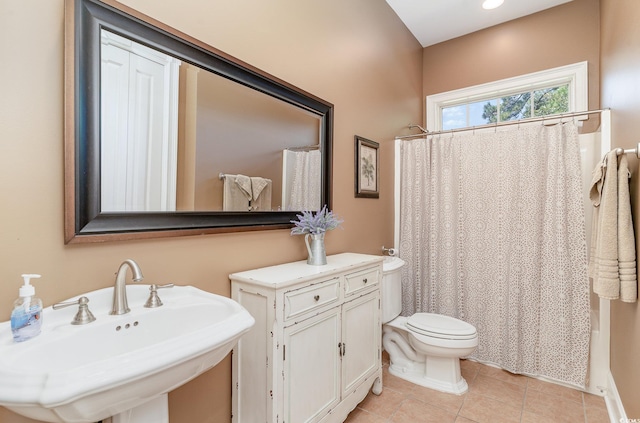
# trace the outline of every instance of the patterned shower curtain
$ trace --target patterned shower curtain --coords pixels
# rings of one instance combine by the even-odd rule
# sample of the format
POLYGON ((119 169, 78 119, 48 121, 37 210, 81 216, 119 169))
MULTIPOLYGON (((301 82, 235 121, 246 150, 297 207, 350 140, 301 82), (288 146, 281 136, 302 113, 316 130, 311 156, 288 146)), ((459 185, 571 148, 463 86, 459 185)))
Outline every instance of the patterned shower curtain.
POLYGON ((291 171, 285 179, 289 181, 289 187, 285 190, 290 193, 285 198, 283 206, 285 210, 312 210, 314 211, 322 209, 321 198, 321 154, 319 150, 307 151, 294 151, 284 150, 283 153, 288 158, 285 160, 293 162, 291 171))
POLYGON ((405 142, 401 145, 401 201, 400 256, 408 263, 403 269, 403 316, 418 312, 432 312, 452 316, 473 324, 478 329, 479 345, 471 358, 497 365, 511 372, 545 377, 580 387, 585 386, 588 365, 590 326, 584 208, 577 126, 573 122, 551 126, 538 125, 496 132, 446 134, 405 142))

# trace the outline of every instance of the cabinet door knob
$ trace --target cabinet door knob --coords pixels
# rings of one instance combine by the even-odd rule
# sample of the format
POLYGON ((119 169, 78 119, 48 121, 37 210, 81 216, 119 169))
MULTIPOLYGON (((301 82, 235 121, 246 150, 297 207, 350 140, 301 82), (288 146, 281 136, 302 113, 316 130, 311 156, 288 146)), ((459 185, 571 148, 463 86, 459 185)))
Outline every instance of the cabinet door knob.
POLYGON ((319 301, 320 297, 319 295, 315 295, 314 298, 315 301, 319 301))
POLYGON ((367 277, 366 279, 365 277, 363 280, 363 284, 364 282, 366 284, 368 281, 367 277))

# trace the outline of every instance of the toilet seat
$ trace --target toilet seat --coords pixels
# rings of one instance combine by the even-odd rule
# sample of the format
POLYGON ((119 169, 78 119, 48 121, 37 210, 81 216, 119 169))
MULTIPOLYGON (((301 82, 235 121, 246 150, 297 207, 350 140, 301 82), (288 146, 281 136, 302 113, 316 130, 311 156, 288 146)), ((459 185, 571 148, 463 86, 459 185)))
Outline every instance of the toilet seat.
POLYGON ((448 316, 430 313, 416 313, 408 318, 406 322, 406 328, 413 333, 435 338, 454 340, 469 340, 477 337, 477 333, 474 326, 461 320, 448 316))

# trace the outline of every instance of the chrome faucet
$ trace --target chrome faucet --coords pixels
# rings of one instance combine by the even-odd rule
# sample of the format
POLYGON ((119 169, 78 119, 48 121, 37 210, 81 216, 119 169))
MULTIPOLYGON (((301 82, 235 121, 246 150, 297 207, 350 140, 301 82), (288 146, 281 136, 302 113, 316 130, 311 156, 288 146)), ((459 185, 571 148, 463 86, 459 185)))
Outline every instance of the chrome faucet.
POLYGON ((138 282, 143 280, 143 276, 139 266, 133 259, 126 259, 120 266, 117 272, 116 277, 113 296, 113 302, 112 309, 110 313, 112 315, 119 315, 128 313, 130 310, 127 303, 126 286, 126 271, 128 266, 131 270, 134 282, 138 282))

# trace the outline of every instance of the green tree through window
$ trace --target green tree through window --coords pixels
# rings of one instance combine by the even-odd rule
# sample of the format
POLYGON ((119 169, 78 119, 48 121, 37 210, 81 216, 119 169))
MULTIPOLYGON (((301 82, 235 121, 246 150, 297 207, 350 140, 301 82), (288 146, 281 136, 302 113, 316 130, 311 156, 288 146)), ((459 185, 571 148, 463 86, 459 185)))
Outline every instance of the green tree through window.
POLYGON ((500 117, 498 120, 498 103, 489 101, 485 103, 482 115, 487 124, 555 114, 565 113, 569 110, 568 97, 568 84, 563 86, 541 89, 517 94, 500 98, 499 103, 500 117))

